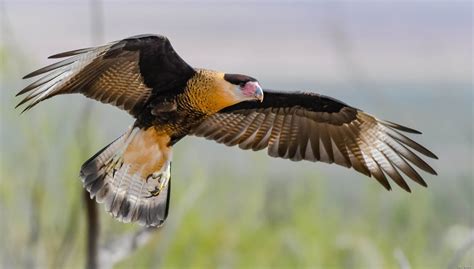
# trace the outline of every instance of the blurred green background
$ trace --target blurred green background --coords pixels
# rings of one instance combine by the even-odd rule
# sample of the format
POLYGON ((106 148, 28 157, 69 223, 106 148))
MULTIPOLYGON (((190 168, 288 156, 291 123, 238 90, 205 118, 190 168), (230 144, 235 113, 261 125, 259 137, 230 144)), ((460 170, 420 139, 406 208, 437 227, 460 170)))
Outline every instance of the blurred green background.
MULTIPOLYGON (((311 90, 337 98, 382 118, 416 128, 425 134, 413 137, 437 154, 441 160, 430 162, 439 173, 437 177, 423 174, 430 187, 426 189, 410 182, 413 193, 407 194, 396 186, 388 193, 376 182, 350 170, 332 165, 306 162, 297 163, 267 157, 265 152, 246 152, 197 138, 186 138, 175 147, 173 166, 173 187, 170 211, 166 224, 145 245, 117 264, 118 268, 445 268, 450 264, 457 268, 471 268, 474 264, 474 249, 462 250, 474 237, 473 129, 472 34, 472 1, 340 1, 336 2, 212 1, 199 2, 147 1, 4 1, 0 3, 1 41, 0 45, 1 131, 0 148, 0 268, 83 268, 85 263, 85 216, 78 170, 84 161, 123 132, 134 121, 123 111, 87 100, 81 96, 60 96, 47 101, 24 115, 13 109, 19 99, 13 96, 29 82, 20 80, 23 75, 52 62, 45 58, 55 53, 99 44, 142 33, 160 33, 168 36, 179 54, 193 66, 247 74, 258 78, 265 88, 288 90, 311 90)), ((101 245, 121 235, 140 229, 138 225, 117 223, 100 207, 101 245)))

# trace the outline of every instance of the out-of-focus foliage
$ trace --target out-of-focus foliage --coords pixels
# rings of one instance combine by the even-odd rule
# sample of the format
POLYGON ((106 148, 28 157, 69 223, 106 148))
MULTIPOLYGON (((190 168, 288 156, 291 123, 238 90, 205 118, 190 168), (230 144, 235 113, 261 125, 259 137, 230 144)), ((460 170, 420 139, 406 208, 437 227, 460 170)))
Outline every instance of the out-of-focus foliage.
MULTIPOLYGON (((116 268, 212 268, 216 267, 259 268, 400 268, 404 259, 414 268, 444 268, 472 232, 473 226, 472 206, 474 202, 472 168, 467 168, 472 145, 472 83, 458 80, 422 81, 415 85, 410 81, 361 83, 363 73, 352 72, 348 82, 320 84, 315 88, 326 86, 326 94, 333 93, 340 96, 348 88, 347 102, 368 106, 368 112, 390 115, 389 119, 423 126, 423 142, 434 149, 441 159, 433 164, 441 175, 427 178, 428 190, 412 184, 414 192, 408 195, 395 186, 393 191, 387 192, 374 181, 339 167, 330 167, 324 164, 300 163, 271 159, 263 153, 244 152, 196 139, 185 139, 177 145, 174 152, 171 207, 167 223, 148 243, 120 264, 116 268), (351 82, 371 88, 361 91, 352 89, 351 82)), ((48 55, 36 55, 34 51, 25 51, 5 41, 0 47, 1 106, 0 177, 0 268, 83 268, 85 257, 85 224, 81 185, 78 175, 79 168, 84 161, 120 133, 115 129, 124 129, 132 120, 116 109, 85 101, 79 96, 58 97, 22 115, 12 107, 18 101, 13 94, 26 84, 20 82, 21 76, 39 65, 37 60, 48 55), (83 121, 84 109, 91 110, 91 119, 83 121)), ((100 206, 102 243, 112 240, 118 235, 139 229, 138 225, 117 223, 100 206)), ((276 84, 288 77, 285 85, 298 82, 299 75, 295 70, 261 72, 265 81, 276 84)), ((226 42, 216 46, 216 51, 227 50, 238 56, 238 49, 226 42)), ((473 254, 471 249, 459 265, 470 266, 474 265, 473 254)), ((242 64, 240 72, 259 69, 255 65, 242 64)), ((302 88, 312 88, 311 78, 298 85, 302 88)), ((129 35, 114 30, 115 38, 129 35)), ((185 55, 200 61, 203 55, 185 55)), ((209 67, 223 65, 217 61, 208 63, 209 67)), ((180 29, 175 36, 186 35, 186 31, 180 29)), ((195 45, 200 40, 190 32, 195 45)), ((260 62, 271 70, 271 62, 260 62)), ((264 51, 256 51, 255 55, 266 55, 264 51)), ((416 78, 423 80, 422 69, 416 78)), ((275 62, 286 60, 280 55, 275 62)), ((176 42, 176 47, 183 47, 182 43, 176 42)), ((274 47, 285 44, 273 43, 274 47)))

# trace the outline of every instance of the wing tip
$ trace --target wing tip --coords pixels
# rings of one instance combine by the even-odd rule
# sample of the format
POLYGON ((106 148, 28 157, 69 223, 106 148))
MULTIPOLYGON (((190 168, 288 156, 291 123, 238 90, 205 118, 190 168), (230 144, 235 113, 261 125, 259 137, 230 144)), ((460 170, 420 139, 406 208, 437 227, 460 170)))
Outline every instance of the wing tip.
POLYGON ((409 193, 411 193, 411 189, 406 181, 402 178, 401 177, 401 181, 398 181, 392 178, 398 186, 402 188, 404 190, 409 193))
POLYGON ((422 134, 422 132, 409 127, 404 126, 390 121, 384 120, 379 120, 379 122, 388 127, 389 127, 402 131, 409 133, 416 134, 422 134))
MULTIPOLYGON (((29 105, 24 108, 20 113, 20 115, 21 115, 31 109, 34 105, 33 103, 33 105, 29 105)), ((21 104, 17 105, 17 106, 21 106, 19 105, 21 104)))
POLYGON ((15 105, 14 109, 16 109, 21 106, 24 102, 25 102, 27 101, 23 100, 21 101, 17 104, 15 105))
POLYGON ((48 59, 52 59, 63 58, 73 56, 79 54, 85 53, 95 49, 95 47, 89 47, 87 48, 78 49, 62 52, 58 53, 48 56, 48 59))
POLYGON ((433 159, 437 160, 439 159, 437 155, 436 155, 432 152, 431 151, 420 145, 422 147, 423 147, 423 151, 419 151, 419 152, 428 157, 433 159))
POLYGON ((432 159, 439 160, 439 157, 433 153, 434 152, 429 151, 430 155, 427 157, 431 157, 432 159))
POLYGON ((19 96, 28 92, 36 88, 37 87, 33 87, 30 85, 24 88, 15 95, 15 96, 19 96))
POLYGON ((384 184, 379 181, 384 188, 388 191, 392 191, 392 187, 391 186, 388 182, 387 180, 386 184, 384 184))
POLYGON ((23 79, 28 79, 34 77, 38 75, 36 71, 32 71, 34 72, 29 73, 26 75, 21 78, 23 79))
POLYGON ((63 52, 51 55, 46 58, 49 59, 55 59, 67 57, 72 55, 70 54, 74 51, 69 51, 67 52, 63 52))

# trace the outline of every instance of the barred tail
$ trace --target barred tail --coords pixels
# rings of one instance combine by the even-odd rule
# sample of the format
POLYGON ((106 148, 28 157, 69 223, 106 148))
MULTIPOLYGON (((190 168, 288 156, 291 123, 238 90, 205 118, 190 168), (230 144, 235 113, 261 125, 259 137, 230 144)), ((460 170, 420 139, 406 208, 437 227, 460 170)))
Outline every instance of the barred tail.
POLYGON ((138 222, 143 225, 150 226, 160 226, 165 220, 168 214, 171 185, 170 181, 171 149, 168 145, 169 137, 160 133, 154 128, 142 129, 134 127, 100 151, 84 163, 81 169, 80 175, 84 186, 90 194, 91 198, 95 198, 98 203, 104 203, 106 211, 119 220, 125 222, 138 222))

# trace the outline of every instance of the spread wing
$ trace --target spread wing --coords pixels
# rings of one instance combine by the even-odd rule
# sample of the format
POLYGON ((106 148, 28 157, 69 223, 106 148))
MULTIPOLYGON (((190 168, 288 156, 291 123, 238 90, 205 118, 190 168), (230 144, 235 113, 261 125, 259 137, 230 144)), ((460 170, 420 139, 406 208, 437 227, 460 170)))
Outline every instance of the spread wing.
POLYGON ((386 189, 391 189, 387 175, 406 191, 411 190, 400 173, 401 172, 419 184, 426 186, 425 182, 413 167, 413 165, 431 174, 437 174, 434 170, 412 150, 432 158, 437 158, 434 154, 424 147, 407 137, 401 132, 418 133, 418 131, 387 121, 383 121, 334 99, 313 93, 292 93, 276 92, 265 90, 263 103, 248 101, 229 107, 210 117, 197 127, 191 134, 203 137, 231 146, 237 145, 243 149, 259 150, 267 148, 270 156, 288 159, 295 161, 306 160, 333 163, 354 169, 368 176, 374 176, 386 189))
POLYGON ((40 79, 34 82, 21 91, 17 95, 29 93, 18 105, 26 104, 26 111, 43 100, 59 94, 74 93, 81 93, 88 97, 102 102, 111 104, 123 109, 136 116, 145 105, 151 96, 173 91, 182 91, 186 84, 187 80, 195 74, 194 69, 181 59, 174 50, 166 37, 154 35, 141 35, 114 42, 103 46, 66 52, 50 56, 50 58, 68 58, 28 74, 23 78, 29 78, 42 75, 40 79))

